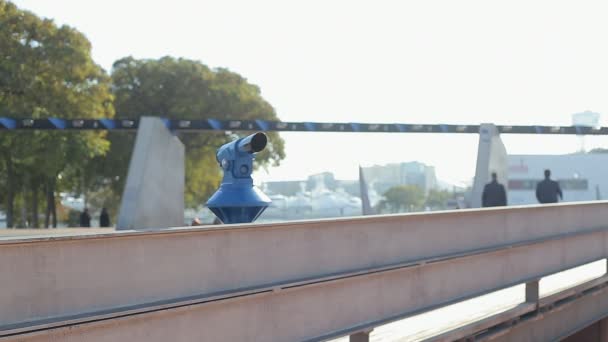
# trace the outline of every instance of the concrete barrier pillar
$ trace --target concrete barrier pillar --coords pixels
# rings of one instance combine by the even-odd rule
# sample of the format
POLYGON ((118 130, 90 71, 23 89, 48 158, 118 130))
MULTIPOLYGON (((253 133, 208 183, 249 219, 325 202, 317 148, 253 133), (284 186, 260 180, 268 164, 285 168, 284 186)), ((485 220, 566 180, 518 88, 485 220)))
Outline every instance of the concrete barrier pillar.
POLYGON ((181 141, 168 130, 163 120, 153 117, 141 117, 133 152, 129 166, 128 174, 117 221, 117 230, 139 230, 162 229, 174 226, 184 226, 184 220, 185 148, 181 141))
POLYGON ((477 156, 476 169, 470 203, 472 208, 478 208, 482 206, 481 199, 484 186, 490 181, 492 171, 496 172, 500 183, 504 185, 507 190, 508 174, 508 162, 506 149, 501 139, 498 131, 494 124, 486 123, 480 125, 478 152, 477 156))

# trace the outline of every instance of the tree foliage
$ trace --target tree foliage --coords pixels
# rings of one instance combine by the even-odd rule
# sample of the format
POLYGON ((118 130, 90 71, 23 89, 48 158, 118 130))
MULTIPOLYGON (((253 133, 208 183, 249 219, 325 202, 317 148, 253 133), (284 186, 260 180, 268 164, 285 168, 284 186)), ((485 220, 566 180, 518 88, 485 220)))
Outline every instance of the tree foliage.
MULTIPOLYGON (((79 32, 68 26, 57 27, 52 20, 41 19, 29 12, 20 10, 10 2, 0 0, 0 117, 29 118, 59 117, 66 118, 91 118, 110 117, 114 114, 110 89, 110 80, 102 68, 95 64, 91 58, 89 41, 79 32)), ((15 197, 23 197, 22 203, 29 203, 32 221, 37 222, 37 207, 40 200, 39 193, 44 189, 47 196, 47 205, 54 203, 58 176, 68 168, 78 168, 89 158, 103 154, 110 148, 104 132, 65 133, 40 131, 26 135, 5 131, 0 137, 0 164, 5 174, 2 191, 6 192, 5 203, 8 225, 13 225, 15 197)))
POLYGON ((451 192, 444 190, 431 189, 427 195, 425 205, 431 209, 434 210, 446 209, 448 200, 454 197, 454 196, 451 192))
MULTIPOLYGON (((228 119, 259 119, 276 120, 277 116, 271 105, 261 97, 260 88, 247 82, 245 78, 226 69, 211 69, 199 62, 186 59, 167 57, 156 60, 138 60, 131 57, 126 57, 115 62, 112 71, 113 88, 117 117, 134 119, 144 116, 156 116, 194 120, 211 118, 228 119)), ((186 148, 186 204, 191 207, 196 207, 203 203, 216 189, 221 178, 221 172, 215 159, 215 150, 235 136, 230 134, 208 132, 210 133, 184 133, 180 137, 186 148)), ((134 143, 134 137, 116 133, 109 136, 113 147, 104 162, 115 166, 108 168, 110 178, 116 180, 115 187, 120 189, 123 187, 131 151, 134 143)), ((266 149, 256 157, 258 165, 276 165, 285 157, 283 140, 275 133, 269 133, 269 144, 266 149)))
POLYGON ((383 199, 379 202, 378 206, 379 212, 385 212, 396 213, 405 211, 407 212, 421 210, 423 206, 425 199, 424 191, 417 186, 413 185, 400 185, 389 188, 383 195, 383 199))
MULTIPOLYGON (((143 115, 185 119, 277 119, 274 109, 261 95, 260 89, 241 76, 226 69, 211 69, 197 61, 167 57, 156 60, 138 60, 128 56, 115 62, 111 77, 91 59, 91 44, 81 33, 68 26, 57 26, 52 20, 42 19, 29 12, 21 10, 6 0, 0 0, 0 116, 20 119, 59 117, 68 119, 113 117, 115 107, 119 118, 137 119, 143 115)), ((26 134, 4 131, 0 135, 0 208, 7 212, 7 225, 38 226, 38 207, 46 204, 46 226, 51 216, 56 220, 55 205, 59 191, 85 195, 85 201, 97 206, 106 206, 116 215, 136 135, 123 133, 34 131, 26 134), (25 213, 18 218, 16 212, 25 213)), ((237 136, 233 133, 202 133, 182 134, 180 138, 186 147, 186 205, 197 208, 217 188, 221 175, 215 157, 216 148, 237 136)), ((277 165, 285 157, 283 140, 275 133, 270 133, 269 145, 257 158, 256 166, 277 165)))

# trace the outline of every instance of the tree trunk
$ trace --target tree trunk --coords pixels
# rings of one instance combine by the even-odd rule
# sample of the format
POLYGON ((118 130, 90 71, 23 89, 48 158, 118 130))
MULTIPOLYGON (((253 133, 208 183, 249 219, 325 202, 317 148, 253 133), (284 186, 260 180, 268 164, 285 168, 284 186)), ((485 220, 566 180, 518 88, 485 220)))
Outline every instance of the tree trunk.
POLYGON ((53 194, 51 186, 51 180, 47 178, 45 185, 45 196, 46 202, 45 223, 45 228, 49 228, 51 223, 50 220, 52 212, 53 194))
POLYGON ((14 199, 15 195, 14 184, 14 172, 11 158, 8 155, 6 158, 7 182, 6 207, 6 228, 13 228, 14 224, 14 199))
POLYGON ((27 191, 24 191, 23 197, 22 201, 21 201, 23 205, 21 207, 21 219, 20 224, 21 228, 29 228, 29 224, 27 214, 27 205, 26 207, 27 201, 27 197, 25 196, 25 192, 27 191))
POLYGON ((57 228, 57 216, 55 200, 55 190, 56 180, 54 177, 51 181, 50 194, 51 205, 52 223, 53 228, 57 228))
POLYGON ((31 226, 34 228, 39 228, 39 221, 38 202, 39 198, 38 195, 39 189, 38 182, 34 180, 31 184, 32 188, 31 189, 32 193, 31 194, 31 203, 32 215, 31 226))
POLYGON ((83 170, 82 183, 82 190, 84 205, 85 210, 88 206, 87 186, 86 179, 86 170, 87 169, 83 170))

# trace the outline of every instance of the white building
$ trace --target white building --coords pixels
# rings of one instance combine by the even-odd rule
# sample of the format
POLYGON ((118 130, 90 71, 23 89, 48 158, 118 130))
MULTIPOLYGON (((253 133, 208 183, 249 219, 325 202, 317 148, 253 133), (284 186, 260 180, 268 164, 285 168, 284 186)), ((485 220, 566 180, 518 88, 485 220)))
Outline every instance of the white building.
POLYGON ((508 155, 509 170, 508 179, 508 205, 517 205, 538 203, 535 196, 536 183, 544 178, 543 173, 545 169, 551 169, 551 178, 560 183, 564 196, 564 201, 582 201, 604 199, 608 199, 608 154, 595 153, 591 154, 582 154, 559 155, 508 155))
POLYGON ((384 165, 376 165, 368 167, 362 167, 368 184, 374 184, 379 192, 382 193, 392 186, 399 185, 416 185, 426 193, 433 189, 437 188, 437 181, 435 173, 435 168, 416 161, 410 162, 396 163, 384 165))

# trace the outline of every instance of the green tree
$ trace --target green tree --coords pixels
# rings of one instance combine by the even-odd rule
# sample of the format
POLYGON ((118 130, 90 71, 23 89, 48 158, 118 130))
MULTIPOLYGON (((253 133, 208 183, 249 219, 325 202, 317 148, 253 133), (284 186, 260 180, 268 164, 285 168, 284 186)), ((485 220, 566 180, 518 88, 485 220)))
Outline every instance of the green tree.
MULTIPOLYGON (((112 69, 113 88, 117 117, 135 119, 143 115, 195 120, 211 118, 226 119, 259 119, 276 120, 277 116, 272 106, 262 98, 259 88, 247 82, 245 78, 226 69, 211 69, 199 62, 180 58, 165 57, 157 60, 138 60, 131 57, 126 57, 115 62, 112 69)), ((205 132, 203 133, 183 133, 180 137, 186 148, 186 181, 185 198, 187 207, 196 207, 203 203, 216 189, 221 179, 221 173, 215 158, 216 148, 234 138, 234 134, 205 132)), ((135 136, 113 132, 110 136, 112 145, 110 153, 102 162, 113 167, 106 167, 106 177, 113 180, 116 191, 122 191, 135 136)), ((266 149, 256 157, 257 165, 278 165, 285 155, 283 141, 275 131, 269 134, 269 144, 266 149)))
POLYGON ((413 211, 421 210, 425 200, 425 196, 423 190, 414 185, 400 185, 389 188, 383 195, 383 199, 379 202, 378 206, 379 212, 387 212, 394 213, 406 211, 408 212, 413 211))
MULTIPOLYGON (((67 26, 58 27, 52 20, 42 19, 29 12, 21 10, 11 3, 4 0, 0 0, 0 117, 31 118, 59 117, 66 118, 96 118, 113 116, 112 96, 110 90, 110 80, 102 68, 94 63, 90 53, 91 47, 86 37, 74 29, 67 26)), ((38 202, 47 202, 47 217, 55 212, 55 207, 58 176, 68 168, 79 168, 90 158, 105 153, 109 146, 104 132, 93 132, 73 133, 42 131, 25 134, 4 131, 0 136, 0 161, 6 175, 2 190, 6 193, 5 202, 8 227, 14 224, 14 207, 16 195, 21 192, 24 199, 23 203, 29 202, 32 225, 38 225, 38 202), (42 190, 46 196, 39 196, 42 190)))
POLYGON ((435 210, 440 209, 446 209, 448 200, 454 196, 451 192, 445 190, 441 190, 431 189, 427 195, 425 205, 435 210))

